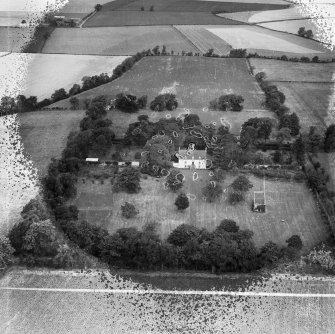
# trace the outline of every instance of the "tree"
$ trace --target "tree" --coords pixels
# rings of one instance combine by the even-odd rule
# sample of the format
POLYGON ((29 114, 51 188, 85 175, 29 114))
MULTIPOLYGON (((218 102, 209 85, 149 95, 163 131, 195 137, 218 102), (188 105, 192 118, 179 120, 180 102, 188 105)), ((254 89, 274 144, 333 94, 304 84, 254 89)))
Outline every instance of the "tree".
POLYGON ((233 58, 245 58, 247 54, 247 50, 245 49, 232 49, 231 51, 230 49, 230 52, 229 56, 233 58))
POLYGON ((213 180, 219 182, 223 182, 225 180, 226 174, 225 170, 224 170, 221 168, 215 168, 217 169, 213 170, 213 174, 214 174, 212 177, 213 180))
POLYGON ((324 148, 326 152, 330 152, 334 150, 335 148, 335 124, 330 124, 332 125, 329 125, 326 131, 325 136, 324 144, 324 148))
POLYGON ((115 107, 120 110, 129 113, 134 113, 138 111, 139 109, 139 105, 138 105, 136 96, 129 94, 128 94, 121 93, 117 95, 115 101, 115 107))
POLYGON ((303 246, 303 243, 299 235, 292 235, 286 242, 289 245, 287 246, 295 249, 300 250, 301 250, 303 246))
POLYGON ((70 100, 71 110, 78 110, 79 108, 79 99, 76 97, 71 97, 70 100))
POLYGON ((174 110, 178 107, 178 103, 176 97, 176 95, 168 93, 164 94, 161 94, 156 97, 155 98, 150 104, 150 109, 154 111, 158 111, 160 112, 165 110, 169 110, 170 111, 174 110))
POLYGON ((282 144, 287 143, 291 138, 291 130, 288 128, 284 127, 279 130, 277 134, 277 139, 281 145, 282 144))
POLYGON ((176 169, 172 169, 169 174, 166 180, 166 186, 170 189, 175 192, 183 187, 184 176, 180 171, 176 169))
POLYGON ((100 4, 96 4, 94 8, 97 12, 101 10, 102 9, 102 5, 100 4))
POLYGON ((290 129, 291 133, 292 136, 296 136, 299 134, 300 130, 300 123, 299 118, 296 113, 292 113, 292 114, 288 115, 290 114, 282 115, 284 116, 280 118, 279 130, 280 129, 285 127, 290 129))
POLYGON ((1 98, 0 111, 0 116, 7 115, 17 112, 17 106, 16 102, 14 98, 9 96, 4 96, 1 98))
POLYGON ((55 90, 55 92, 51 95, 51 99, 53 103, 63 99, 65 99, 69 96, 68 95, 65 90, 64 88, 60 88, 62 89, 55 90))
POLYGON ((128 219, 133 218, 140 212, 135 208, 136 207, 132 204, 127 202, 126 201, 124 205, 121 205, 122 216, 123 216, 128 219))
POLYGON ((14 249, 11 245, 9 240, 7 237, 0 235, 0 270, 5 269, 8 265, 12 263, 13 259, 14 249))
POLYGON ((185 245, 188 241, 194 238, 197 238, 200 234, 200 230, 196 227, 192 225, 186 224, 181 224, 172 231, 169 235, 167 239, 168 242, 173 245, 181 247, 185 245))
POLYGON ((309 38, 309 39, 313 38, 313 34, 312 30, 307 30, 305 33, 304 37, 309 38))
POLYGON ((79 84, 74 84, 69 91, 69 95, 72 96, 77 94, 80 93, 81 88, 79 84))
POLYGON ((141 11, 144 11, 144 6, 141 6, 141 11))
POLYGON ((250 182, 248 178, 243 175, 240 175, 235 179, 231 185, 232 188, 236 191, 246 192, 247 191, 253 187, 252 183, 250 182))
POLYGON ((127 167, 118 174, 114 185, 114 190, 117 191, 125 191, 129 193, 137 193, 141 190, 140 183, 140 174, 139 170, 132 167, 127 167))
POLYGON ((150 11, 153 12, 154 10, 154 6, 152 4, 150 7, 150 11))
POLYGON ((239 227, 235 221, 230 219, 225 219, 223 220, 222 220, 218 227, 216 229, 217 232, 221 232, 222 231, 230 233, 236 233, 239 231, 239 227))
POLYGON ((296 154, 297 160, 300 165, 304 165, 305 164, 305 160, 306 146, 302 136, 299 136, 296 140, 293 146, 293 149, 296 154))
POLYGON ((298 35, 302 37, 304 37, 306 32, 305 29, 305 27, 300 27, 298 31, 298 35))
POLYGON ((244 194, 242 192, 238 191, 234 191, 229 193, 229 202, 231 205, 235 205, 243 201, 244 201, 244 194))
POLYGON ((222 95, 218 98, 211 101, 209 106, 211 109, 225 111, 229 111, 227 110, 234 111, 242 111, 243 107, 244 98, 242 96, 233 94, 229 94, 227 95, 222 95))
POLYGON ((210 203, 214 202, 223 194, 223 190, 221 185, 215 182, 211 181, 210 183, 205 186, 202 190, 202 193, 205 198, 207 199, 205 200, 210 202, 210 203))
POLYGON ((189 200, 186 194, 182 193, 181 194, 180 193, 176 199, 175 204, 176 205, 178 210, 184 210, 189 207, 189 200))
POLYGON ((280 259, 281 255, 281 249, 278 247, 279 246, 271 241, 268 241, 261 249, 259 255, 260 261, 262 265, 266 265, 270 264, 270 265, 275 263, 280 259))

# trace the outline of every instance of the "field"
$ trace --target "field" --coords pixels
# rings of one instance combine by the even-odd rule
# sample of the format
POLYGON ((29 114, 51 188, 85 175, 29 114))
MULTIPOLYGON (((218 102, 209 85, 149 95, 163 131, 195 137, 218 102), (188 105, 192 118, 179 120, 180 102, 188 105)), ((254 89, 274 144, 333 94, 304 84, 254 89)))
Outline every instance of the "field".
POLYGON ((80 111, 74 111, 66 110, 64 111, 55 110, 51 111, 40 111, 21 114, 19 115, 20 133, 25 151, 33 162, 34 165, 42 176, 45 172, 48 165, 53 157, 59 157, 66 144, 67 137, 70 132, 78 129, 80 120, 83 118, 84 112, 80 111))
POLYGON ((144 26, 142 27, 127 27, 93 28, 86 29, 60 28, 56 29, 46 43, 43 49, 43 53, 93 54, 96 55, 133 55, 140 51, 154 48, 157 44, 160 46, 165 45, 170 53, 171 49, 177 54, 183 51, 190 52, 199 52, 199 50, 173 27, 159 26, 154 27, 144 26))
POLYGON ((320 64, 310 63, 303 63, 289 62, 277 60, 250 58, 250 63, 254 68, 254 73, 265 72, 266 74, 266 80, 271 81, 279 81, 302 82, 329 83, 334 82, 333 74, 335 70, 335 64, 333 63, 320 64))
POLYGON ((11 27, 18 27, 22 20, 26 20, 27 22, 32 21, 34 21, 33 17, 35 16, 34 13, 21 11, 1 11, 0 9, 0 26, 11 27))
POLYGON ((95 0, 70 0, 65 4, 66 5, 59 8, 59 13, 60 11, 61 15, 69 13, 76 15, 79 14, 87 14, 94 11, 94 6, 98 3, 102 5, 103 5, 108 2, 110 2, 110 0, 99 0, 98 2, 95 0))
MULTIPOLYGON (((154 221, 159 223, 159 233, 165 239, 172 230, 182 223, 193 224, 200 228, 204 227, 212 231, 224 218, 234 219, 241 228, 253 230, 255 245, 259 247, 271 240, 281 245, 293 234, 300 234, 305 246, 310 247, 327 238, 327 231, 320 218, 316 204, 312 195, 304 185, 291 182, 266 181, 267 210, 265 214, 251 212, 251 206, 254 190, 262 190, 264 180, 249 176, 254 186, 248 193, 245 202, 234 207, 228 203, 227 196, 228 190, 224 190, 224 194, 218 202, 213 204, 203 201, 201 190, 209 180, 208 171, 197 171, 199 177, 196 181, 192 181, 192 171, 181 170, 186 179, 183 191, 191 196, 190 207, 183 213, 178 212, 174 206, 175 194, 164 189, 163 185, 164 181, 150 177, 146 180, 142 178, 141 183, 142 191, 138 194, 112 193, 110 181, 106 180, 103 185, 97 179, 93 185, 88 179, 84 184, 80 178, 78 185, 78 192, 76 198, 71 203, 76 204, 80 211, 80 217, 105 228, 114 233, 118 228, 134 226, 141 227, 147 222, 154 221), (128 220, 121 216, 121 207, 126 201, 134 204, 140 213, 136 218, 128 220)), ((224 189, 235 179, 229 174, 224 183, 224 189)))
POLYGON ((315 83, 281 82, 272 82, 279 87, 277 88, 284 93, 286 97, 285 105, 290 108, 292 112, 296 112, 299 117, 303 129, 306 130, 312 125, 324 128, 333 123, 335 119, 334 108, 335 104, 334 97, 334 84, 326 83, 315 83))
POLYGON ((2 27, 0 27, 0 51, 3 52, 20 52, 25 45, 29 42, 31 38, 33 33, 33 29, 27 28, 2 27))
POLYGON ((234 48, 245 48, 251 51, 255 51, 262 55, 262 50, 279 51, 283 53, 312 54, 326 52, 326 49, 321 46, 318 42, 280 32, 273 31, 255 26, 234 26, 232 27, 208 27, 207 29, 211 32, 224 40, 234 48))
POLYGON ((208 12, 178 12, 180 11, 162 12, 134 11, 128 10, 130 11, 112 11, 108 12, 104 11, 99 12, 86 21, 83 28, 100 27, 134 26, 153 26, 186 24, 187 25, 197 25, 195 24, 204 25, 208 24, 215 25, 227 25, 240 24, 232 20, 220 17, 208 12))
POLYGON ((229 54, 230 50, 231 50, 231 46, 223 40, 217 36, 211 33, 203 27, 198 25, 178 25, 174 27, 196 46, 197 49, 201 51, 201 53, 206 53, 209 49, 214 48, 214 53, 220 55, 224 55, 229 54))
MULTIPOLYGON (((26 65, 27 70, 26 74, 25 83, 22 87, 24 96, 37 96, 39 101, 45 98, 50 98, 51 94, 57 89, 63 88, 67 91, 76 83, 81 84, 82 77, 104 73, 111 75, 115 67, 123 61, 127 57, 119 56, 101 56, 79 55, 45 54, 27 54, 26 65)), ((12 54, 9 56, 15 62, 16 58, 21 56, 17 54, 12 54)))
MULTIPOLYGON (((225 59, 198 57, 167 57, 147 57, 143 59, 119 79, 115 81, 80 94, 77 96, 81 100, 103 94, 104 95, 113 96, 122 91, 132 93, 138 96, 143 95, 148 95, 148 100, 151 101, 160 93, 169 92, 176 94, 179 102, 179 107, 194 108, 203 108, 208 106, 209 101, 223 94, 234 93, 242 95, 245 99, 244 106, 245 109, 260 110, 264 98, 263 93, 260 89, 254 78, 250 73, 245 59, 225 59)), ((68 106, 68 100, 64 100, 54 104, 58 106, 68 106)))
MULTIPOLYGON (((334 292, 334 283, 332 279, 325 280, 308 277, 296 277, 285 275, 258 282, 246 290, 251 292, 249 296, 236 295, 238 296, 167 294, 144 294, 129 293, 125 294, 111 293, 111 289, 135 289, 141 287, 134 281, 106 273, 96 272, 29 271, 17 269, 7 273, 1 281, 0 299, 5 306, 0 309, 0 330, 4 333, 18 334, 24 332, 38 334, 54 332, 65 333, 139 333, 165 333, 221 333, 286 334, 290 333, 301 334, 332 334, 335 323, 333 315, 334 298, 311 297, 300 298, 294 293, 304 293, 325 294, 334 292), (289 293, 284 298, 276 292, 289 293), (268 293, 269 295, 257 295, 258 291, 268 293), (13 290, 5 290, 6 286, 13 290), (107 282, 102 281, 105 276, 107 282), (102 290, 109 289, 108 293, 102 290)), ((215 279, 207 277, 207 282, 215 279)))

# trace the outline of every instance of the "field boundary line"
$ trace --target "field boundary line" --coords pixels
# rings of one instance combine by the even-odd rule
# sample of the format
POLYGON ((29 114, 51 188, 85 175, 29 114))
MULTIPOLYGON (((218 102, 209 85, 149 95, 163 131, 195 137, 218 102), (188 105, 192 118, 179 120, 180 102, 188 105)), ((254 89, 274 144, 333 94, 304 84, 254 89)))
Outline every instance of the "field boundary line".
POLYGON ((175 25, 170 26, 185 40, 198 50, 202 55, 203 53, 191 40, 178 29, 175 26, 175 25))
POLYGON ((268 80, 275 83, 292 83, 311 84, 334 84, 335 82, 335 81, 310 81, 292 80, 268 80))
POLYGON ((303 293, 296 293, 274 292, 254 292, 232 291, 209 291, 187 290, 182 291, 174 290, 158 290, 150 289, 152 290, 128 289, 83 289, 61 288, 39 288, 17 287, 0 287, 0 291, 25 291, 48 292, 60 292, 83 293, 97 293, 120 294, 129 294, 144 295, 148 294, 167 295, 191 295, 214 296, 248 297, 273 297, 296 298, 335 298, 335 294, 331 294, 303 293))

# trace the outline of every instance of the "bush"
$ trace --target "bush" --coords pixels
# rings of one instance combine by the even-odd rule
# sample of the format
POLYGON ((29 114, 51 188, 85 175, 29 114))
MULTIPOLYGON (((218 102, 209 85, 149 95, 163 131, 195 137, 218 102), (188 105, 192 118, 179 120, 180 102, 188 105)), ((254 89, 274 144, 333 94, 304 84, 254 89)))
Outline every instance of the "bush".
POLYGON ((231 185, 232 188, 236 191, 245 192, 252 188, 253 186, 251 182, 250 182, 248 178, 243 175, 241 175, 236 178, 231 185))
POLYGON ((244 194, 242 192, 236 191, 234 191, 229 193, 229 202, 231 205, 235 205, 239 203, 244 201, 244 194))
POLYGON ((202 193, 206 200, 207 201, 211 202, 210 203, 214 202, 223 194, 223 190, 220 184, 219 184, 214 181, 212 181, 202 189, 202 193))
POLYGON ((302 241, 299 235, 293 235, 285 242, 289 245, 287 246, 293 248, 297 250, 301 250, 303 246, 303 245, 302 241))
POLYGON ((178 210, 184 210, 189 207, 189 200, 186 194, 182 193, 176 198, 175 205, 176 205, 178 210))
POLYGON ((229 111, 227 110, 239 112, 242 111, 243 107, 244 98, 242 96, 233 94, 229 94, 227 95, 223 95, 218 98, 214 100, 210 101, 209 107, 214 110, 229 111))
POLYGON ((128 219, 135 217, 139 212, 132 203, 125 202, 125 204, 121 206, 122 216, 128 219))
POLYGON ((8 238, 0 235, 0 270, 5 269, 8 265, 12 263, 14 251, 15 251, 10 242, 8 238))
POLYGON ((137 193, 141 190, 140 183, 140 172, 136 169, 131 167, 127 167, 117 175, 115 184, 114 185, 113 189, 116 191, 125 191, 129 193, 137 193))
POLYGON ((169 93, 165 94, 162 94, 157 96, 150 104, 150 109, 154 111, 158 111, 160 112, 166 110, 172 111, 178 107, 178 103, 174 94, 170 94, 169 93))
POLYGON ((231 51, 230 49, 230 52, 229 56, 233 58, 244 58, 247 56, 247 52, 246 49, 232 49, 231 51))

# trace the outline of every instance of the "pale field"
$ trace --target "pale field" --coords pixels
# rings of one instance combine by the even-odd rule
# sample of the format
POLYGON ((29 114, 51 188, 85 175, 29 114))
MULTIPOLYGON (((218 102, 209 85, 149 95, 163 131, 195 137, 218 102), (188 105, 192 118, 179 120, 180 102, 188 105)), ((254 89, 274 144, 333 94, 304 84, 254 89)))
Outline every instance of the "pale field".
POLYGON ((202 53, 206 53, 209 49, 214 48, 214 53, 220 55, 224 55, 228 54, 231 49, 231 46, 223 40, 217 36, 211 33, 202 26, 198 25, 176 25, 175 28, 179 31, 196 46, 196 48, 202 52, 202 53))
POLYGON ((314 41, 283 33, 269 30, 260 27, 252 26, 236 26, 232 27, 211 27, 206 29, 221 38, 234 48, 240 48, 253 49, 261 54, 261 50, 266 50, 295 53, 300 54, 321 53, 325 51, 320 44, 314 41))
POLYGON ((34 167, 38 169, 39 174, 42 175, 46 172, 48 166, 51 161, 51 158, 59 158, 66 144, 67 137, 71 131, 79 130, 79 123, 84 115, 84 111, 76 111, 66 110, 64 111, 56 110, 50 111, 41 111, 19 114, 18 119, 24 152, 29 156, 33 163, 34 167))
POLYGON ((33 29, 31 28, 24 28, 4 27, 0 27, 0 51, 3 52, 20 52, 24 46, 28 43, 33 35, 33 29))
MULTIPOLYGON (((30 271, 17 269, 9 272, 0 280, 1 287, 13 287, 29 288, 33 290, 0 290, 0 300, 4 306, 0 310, 0 332, 13 334, 24 333, 30 334, 59 333, 135 333, 141 334, 148 333, 198 333, 281 334, 332 334, 335 323, 333 315, 334 311, 334 298, 310 297, 302 298, 290 296, 284 298, 279 295, 267 296, 251 296, 187 295, 155 294, 149 293, 142 295, 131 293, 120 295, 95 291, 92 289, 134 289, 143 287, 134 281, 105 272, 86 271, 82 272, 42 271, 30 271), (51 291, 38 291, 37 289, 51 287, 51 291), (71 288, 86 289, 82 291, 71 290, 71 288)), ((314 279, 310 277, 287 275, 279 275, 269 279, 259 280, 249 284, 245 291, 258 292, 317 293, 319 294, 334 293, 334 282, 330 279, 314 279)), ((239 280, 229 277, 219 276, 223 282, 239 280)), ((209 276, 206 281, 213 281, 213 277, 209 276)), ((176 281, 184 279, 177 277, 176 281)))
MULTIPOLYGON (((22 93, 27 96, 37 96, 38 100, 42 100, 45 98, 50 98, 53 92, 57 89, 64 88, 67 92, 75 83, 82 85, 82 77, 87 76, 98 75, 102 73, 106 73, 112 75, 114 68, 122 62, 127 57, 121 56, 101 56, 79 55, 44 54, 29 54, 27 57, 25 83, 22 87, 22 93)), ((21 56, 17 54, 12 54, 13 62, 15 62, 15 58, 21 56)))
POLYGON ((250 175, 250 179, 254 186, 247 194, 245 202, 235 206, 229 205, 227 197, 228 187, 235 177, 229 174, 223 184, 224 194, 216 203, 209 203, 204 200, 201 191, 210 179, 208 175, 209 171, 196 171, 199 177, 196 181, 192 181, 192 171, 186 170, 180 172, 187 178, 182 190, 187 194, 195 195, 190 201, 190 207, 183 212, 178 212, 173 204, 178 194, 164 189, 164 179, 156 179, 149 176, 147 180, 141 179, 142 190, 137 194, 113 193, 110 180, 105 180, 103 184, 96 180, 94 184, 88 179, 85 184, 79 178, 77 197, 70 202, 76 205, 80 211, 80 218, 85 219, 92 223, 108 229, 111 232, 115 232, 118 228, 135 226, 141 228, 147 222, 157 222, 159 226, 159 233, 164 240, 177 226, 183 223, 192 224, 200 228, 204 227, 211 231, 225 218, 232 219, 243 229, 249 229, 254 232, 254 241, 257 247, 260 247, 270 240, 280 245, 285 245, 285 241, 293 234, 299 234, 305 246, 310 247, 326 239, 328 235, 326 227, 321 220, 318 209, 311 192, 307 189, 305 185, 293 182, 266 181, 266 191, 267 213, 252 213, 251 208, 254 190, 263 190, 263 180, 250 175), (121 206, 126 202, 131 202, 139 211, 139 215, 132 219, 125 219, 121 213, 121 206))
POLYGON ((29 12, 23 11, 1 11, 0 9, 0 26, 17 27, 18 27, 22 20, 26 20, 27 23, 34 24, 35 20, 38 15, 38 13, 29 12))
POLYGON ((320 64, 312 63, 290 62, 278 60, 250 58, 249 60, 252 67, 254 67, 254 73, 265 72, 267 81, 280 81, 301 82, 330 83, 334 82, 334 78, 335 64, 331 63, 320 64))
POLYGON ((102 5, 103 5, 108 2, 113 2, 110 0, 99 0, 97 3, 97 0, 69 0, 65 5, 58 9, 61 14, 64 13, 77 13, 86 14, 90 13, 94 11, 94 6, 98 3, 102 5))
POLYGON ((335 104, 334 103, 334 84, 326 83, 313 83, 295 82, 291 83, 287 82, 273 82, 273 84, 277 85, 278 89, 284 93, 286 97, 285 105, 290 108, 291 111, 297 113, 303 130, 307 130, 312 125, 323 128, 335 122, 334 108, 335 104))
POLYGON ((133 55, 143 50, 151 49, 158 45, 161 47, 165 45, 169 53, 172 49, 175 54, 180 53, 183 51, 190 52, 198 52, 197 48, 195 47, 177 31, 171 27, 165 26, 158 26, 154 27, 146 26, 141 27, 113 27, 80 29, 66 28, 56 28, 46 43, 43 49, 43 53, 57 53, 80 54, 109 55, 133 55))
MULTIPOLYGON (((243 108, 255 110, 263 109, 262 104, 264 100, 264 95, 254 78, 250 73, 245 59, 229 59, 198 57, 177 57, 167 56, 165 57, 147 57, 143 59, 127 72, 120 78, 112 82, 82 93, 76 96, 82 101, 87 98, 92 98, 97 95, 106 95, 112 97, 121 92, 128 92, 138 96, 147 95, 149 103, 158 95, 164 92, 168 92, 176 94, 178 101, 180 107, 193 108, 206 108, 211 100, 218 97, 223 94, 235 93, 243 96, 245 100, 243 108)), ((70 104, 68 100, 62 100, 52 106, 57 106, 66 107, 70 104)))

